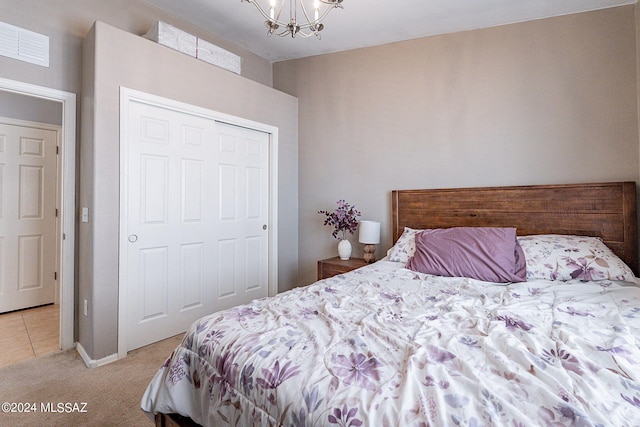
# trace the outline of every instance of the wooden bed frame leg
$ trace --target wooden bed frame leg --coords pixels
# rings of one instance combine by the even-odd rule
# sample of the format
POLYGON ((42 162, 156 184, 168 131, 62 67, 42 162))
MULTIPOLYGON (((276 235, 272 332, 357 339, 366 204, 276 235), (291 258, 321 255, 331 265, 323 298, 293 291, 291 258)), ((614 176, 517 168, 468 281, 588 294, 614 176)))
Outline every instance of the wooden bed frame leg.
POLYGON ((177 414, 172 414, 156 413, 155 416, 155 423, 156 427, 202 427, 189 418, 181 416, 177 414))
POLYGON ((163 415, 158 413, 159 414, 155 414, 155 423, 156 427, 166 427, 166 424, 163 415))

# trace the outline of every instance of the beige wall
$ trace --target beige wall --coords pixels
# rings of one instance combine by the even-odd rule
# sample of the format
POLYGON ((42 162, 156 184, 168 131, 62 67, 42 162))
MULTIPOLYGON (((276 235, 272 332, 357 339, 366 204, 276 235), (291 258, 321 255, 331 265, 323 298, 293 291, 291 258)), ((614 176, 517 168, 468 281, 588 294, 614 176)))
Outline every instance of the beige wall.
POLYGON ((21 81, 75 93, 80 93, 82 72, 81 67, 81 51, 82 41, 95 21, 99 20, 134 34, 144 34, 159 19, 203 38, 242 57, 242 76, 270 86, 272 82, 272 70, 271 63, 208 33, 197 27, 181 21, 141 0, 0 0, 0 21, 46 35, 50 37, 50 67, 46 68, 0 56, 0 77, 21 81))
POLYGON ((0 117, 5 117, 22 120, 58 125, 62 125, 62 107, 59 102, 8 92, 0 91, 0 117))
MULTIPOLYGON (((359 207, 365 219, 382 221, 382 241, 377 253, 380 258, 390 246, 390 191, 394 189, 589 182, 616 180, 638 180, 639 171, 635 4, 617 8, 428 38, 274 64, 274 87, 299 97, 299 205, 300 209, 299 276, 302 285, 315 279, 317 259, 336 255, 336 243, 316 210, 332 208, 338 198, 343 198, 359 207)), ((356 236, 352 240, 356 257, 363 253, 356 236)))
POLYGON ((80 223, 79 269, 79 300, 89 300, 89 316, 79 315, 79 341, 92 359, 97 360, 117 352, 119 213, 119 91, 122 86, 273 126, 278 127, 278 287, 281 292, 297 284, 297 182, 297 102, 296 98, 100 22, 96 23, 86 40, 83 61, 85 73, 82 102, 82 124, 80 186, 80 206, 89 206, 89 223, 80 223))

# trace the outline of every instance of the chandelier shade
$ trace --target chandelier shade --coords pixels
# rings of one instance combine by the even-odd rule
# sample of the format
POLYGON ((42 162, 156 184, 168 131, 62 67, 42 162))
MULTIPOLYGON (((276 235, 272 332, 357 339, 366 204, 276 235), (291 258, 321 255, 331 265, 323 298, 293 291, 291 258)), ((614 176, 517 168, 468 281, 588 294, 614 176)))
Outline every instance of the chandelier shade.
POLYGON ((330 11, 336 8, 343 8, 342 4, 343 0, 240 0, 252 4, 256 7, 262 16, 266 19, 265 23, 268 35, 288 36, 295 37, 298 35, 305 38, 315 35, 317 38, 321 38, 320 32, 324 29, 323 21, 330 11))

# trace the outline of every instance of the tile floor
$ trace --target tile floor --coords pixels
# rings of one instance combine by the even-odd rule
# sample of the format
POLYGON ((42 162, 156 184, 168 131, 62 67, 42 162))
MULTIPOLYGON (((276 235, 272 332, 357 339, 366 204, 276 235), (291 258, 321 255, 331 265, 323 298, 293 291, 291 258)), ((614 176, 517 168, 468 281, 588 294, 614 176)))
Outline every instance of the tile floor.
POLYGON ((0 367, 8 365, 53 352, 59 351, 59 305, 53 304, 34 308, 0 314, 0 367))

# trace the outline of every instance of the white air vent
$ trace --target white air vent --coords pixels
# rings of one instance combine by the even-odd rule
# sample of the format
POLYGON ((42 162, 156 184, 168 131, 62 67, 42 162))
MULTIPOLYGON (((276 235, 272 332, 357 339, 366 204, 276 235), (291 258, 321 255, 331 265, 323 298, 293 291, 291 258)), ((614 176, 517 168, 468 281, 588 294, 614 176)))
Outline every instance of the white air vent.
POLYGON ((0 55, 43 66, 49 67, 49 37, 8 24, 0 22, 0 55))

